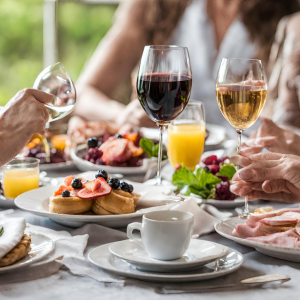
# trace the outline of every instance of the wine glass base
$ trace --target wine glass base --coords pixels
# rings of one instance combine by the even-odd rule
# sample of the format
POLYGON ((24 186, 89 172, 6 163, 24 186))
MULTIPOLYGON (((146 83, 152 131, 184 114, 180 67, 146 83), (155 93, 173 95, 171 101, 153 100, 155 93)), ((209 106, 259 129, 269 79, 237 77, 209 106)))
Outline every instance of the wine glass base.
POLYGON ((165 180, 162 180, 160 184, 159 181, 158 177, 154 177, 154 178, 148 180, 143 183, 143 184, 153 186, 166 186, 170 185, 170 182, 165 180))

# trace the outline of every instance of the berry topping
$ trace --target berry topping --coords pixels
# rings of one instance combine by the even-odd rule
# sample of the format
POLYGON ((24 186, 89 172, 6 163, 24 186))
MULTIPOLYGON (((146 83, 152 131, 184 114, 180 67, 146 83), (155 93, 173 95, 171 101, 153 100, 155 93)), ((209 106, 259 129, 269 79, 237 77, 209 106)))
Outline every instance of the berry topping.
POLYGON ((216 185, 216 199, 221 200, 233 200, 235 199, 235 195, 234 194, 230 192, 230 184, 227 180, 227 182, 222 182, 216 185))
POLYGON ((123 136, 119 134, 115 134, 115 136, 114 137, 119 139, 123 138, 123 136))
POLYGON ((213 175, 214 175, 220 171, 220 166, 217 164, 213 164, 215 165, 209 165, 208 167, 213 175))
POLYGON ((78 178, 74 178, 72 181, 71 185, 74 189, 78 189, 82 188, 82 183, 80 179, 78 178))
POLYGON ((129 193, 132 193, 134 188, 133 187, 131 184, 128 184, 129 189, 129 193))
POLYGON ((219 164, 218 163, 218 159, 216 155, 212 155, 208 157, 204 159, 203 158, 203 163, 208 166, 211 165, 219 164))
POLYGON ((98 145, 98 139, 94 137, 93 138, 89 138, 87 142, 87 146, 90 148, 96 148, 98 145))
POLYGON ((128 192, 129 192, 129 188, 130 189, 128 184, 126 182, 122 181, 120 184, 120 187, 123 191, 128 192))
POLYGON ((76 176, 71 175, 71 176, 66 177, 64 181, 64 185, 68 187, 69 186, 71 186, 72 182, 75 177, 76 176))
POLYGON ((103 197, 111 193, 112 189, 110 185, 108 184, 104 178, 100 177, 99 177, 94 180, 90 182, 85 183, 85 188, 80 190, 77 195, 79 197, 83 199, 92 199, 100 197, 103 197))
POLYGON ((119 179, 115 178, 111 178, 108 180, 108 184, 114 189, 118 189, 120 187, 120 183, 119 179))
POLYGON ((206 173, 211 173, 210 168, 207 166, 206 166, 203 168, 206 173))
POLYGON ((96 174, 95 173, 95 178, 101 177, 105 179, 106 181, 108 179, 108 175, 106 171, 104 170, 98 170, 96 174))
POLYGON ((70 191, 66 190, 65 190, 61 193, 62 197, 70 197, 70 191))

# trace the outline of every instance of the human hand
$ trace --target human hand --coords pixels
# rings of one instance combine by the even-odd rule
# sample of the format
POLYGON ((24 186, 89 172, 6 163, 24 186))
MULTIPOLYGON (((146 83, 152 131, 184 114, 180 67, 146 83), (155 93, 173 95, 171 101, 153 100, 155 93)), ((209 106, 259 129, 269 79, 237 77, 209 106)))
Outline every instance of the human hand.
POLYGON ((49 118, 49 114, 44 104, 52 102, 53 96, 44 92, 33 89, 25 89, 18 92, 4 107, 0 112, 0 142, 1 146, 0 153, 0 166, 9 161, 17 155, 35 133, 39 133, 43 135, 45 132, 45 126, 49 118))
POLYGON ((249 156, 249 155, 261 152, 263 148, 265 148, 272 152, 280 153, 285 154, 291 154, 300 155, 300 138, 298 135, 291 131, 283 129, 276 125, 272 120, 265 118, 261 118, 262 124, 257 131, 255 137, 249 140, 241 146, 240 154, 244 156, 249 156))
POLYGON ((231 159, 232 162, 239 165, 244 166, 244 168, 240 170, 234 175, 230 189, 234 193, 240 196, 246 197, 250 200, 262 199, 280 201, 289 203, 300 202, 300 157, 293 155, 287 155, 275 153, 261 153, 252 155, 248 157, 236 156, 231 159))
POLYGON ((125 124, 130 124, 134 127, 155 127, 155 122, 150 119, 145 112, 141 106, 139 101, 136 99, 129 103, 126 107, 123 112, 118 118, 117 123, 120 127, 125 124))

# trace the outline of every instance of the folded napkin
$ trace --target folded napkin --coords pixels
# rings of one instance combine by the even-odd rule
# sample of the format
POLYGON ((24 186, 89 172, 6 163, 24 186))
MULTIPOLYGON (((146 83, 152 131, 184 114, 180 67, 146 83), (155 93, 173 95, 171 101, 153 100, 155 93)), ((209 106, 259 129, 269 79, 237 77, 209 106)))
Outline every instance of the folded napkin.
MULTIPOLYGON (((73 236, 67 231, 57 231, 42 227, 33 225, 27 223, 25 233, 34 233, 43 235, 55 242, 55 249, 48 255, 40 261, 23 268, 20 268, 7 273, 0 274, 0 280, 1 284, 32 280, 49 276, 59 270, 63 266, 67 267, 73 275, 88 276, 100 281, 104 281, 123 285, 123 281, 106 277, 101 270, 91 265, 86 259, 84 255, 88 241, 89 235, 85 233, 88 230, 82 230, 78 236, 78 234, 73 236)), ((4 223, 13 221, 16 218, 5 218, 4 223)))

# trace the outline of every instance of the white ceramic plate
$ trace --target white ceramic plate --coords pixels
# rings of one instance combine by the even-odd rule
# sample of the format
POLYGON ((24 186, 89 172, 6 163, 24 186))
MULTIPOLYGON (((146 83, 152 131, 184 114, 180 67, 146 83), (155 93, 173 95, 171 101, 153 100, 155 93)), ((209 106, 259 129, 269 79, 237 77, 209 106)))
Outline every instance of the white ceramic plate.
MULTIPOLYGON (((157 169, 157 158, 143 159, 143 163, 142 166, 136 167, 120 167, 116 166, 98 165, 92 163, 83 159, 86 152, 86 145, 82 145, 78 147, 71 150, 71 157, 75 165, 79 170, 84 171, 96 171, 102 169, 106 171, 111 174, 122 174, 126 175, 135 174, 142 174, 146 173, 150 169, 157 169)), ((162 161, 162 167, 168 163, 168 159, 162 161)))
POLYGON ((29 233, 31 236, 32 241, 31 242, 31 250, 25 257, 20 260, 9 266, 4 267, 0 267, 0 273, 4 273, 12 270, 18 268, 24 267, 37 262, 43 258, 47 255, 54 249, 55 245, 53 241, 46 237, 42 235, 35 233, 25 232, 28 234, 29 233))
POLYGON ((218 263, 212 262, 200 268, 188 271, 182 272, 162 273, 156 272, 140 271, 134 266, 110 253, 109 248, 113 243, 94 248, 89 254, 88 257, 91 262, 97 266, 102 268, 107 271, 115 273, 119 275, 125 276, 142 280, 156 282, 186 282, 206 280, 223 276, 233 272, 240 268, 244 261, 243 255, 236 250, 230 249, 228 253, 225 257, 218 260, 218 263))
MULTIPOLYGON (((226 139, 226 131, 225 127, 217 125, 211 124, 206 124, 206 129, 209 131, 209 135, 205 143, 206 146, 214 146, 219 144, 226 139)), ((159 129, 153 128, 141 128, 140 130, 146 138, 151 139, 158 139, 159 137, 159 129)), ((167 132, 166 130, 163 136, 163 142, 166 146, 167 142, 167 132)))
POLYGON ((127 240, 116 242, 110 245, 109 249, 112 254, 134 265, 139 269, 160 272, 164 272, 183 271, 195 269, 226 255, 228 252, 228 247, 215 243, 209 241, 192 239, 188 249, 181 259, 166 261, 157 260, 148 256, 144 248, 143 248, 131 240, 127 240))
MULTIPOLYGON (((49 199, 53 194, 59 188, 59 184, 58 186, 47 186, 32 190, 22 194, 15 199, 15 203, 17 207, 25 211, 27 211, 37 215, 47 217, 56 222, 63 225, 76 228, 84 225, 88 223, 94 223, 102 225, 109 227, 121 227, 126 226, 130 223, 135 221, 139 221, 140 219, 146 211, 141 212, 137 212, 129 214, 115 215, 76 215, 58 214, 49 212, 49 199)), ((138 193, 148 188, 141 184, 134 183, 134 191, 138 193)), ((149 208, 149 210, 161 210, 169 208, 166 204, 165 206, 160 206, 149 208)), ((147 187, 152 189, 157 187, 147 187)))
POLYGON ((66 162, 56 163, 42 164, 38 165, 40 166, 40 171, 56 171, 58 169, 66 168, 72 166, 73 164, 73 162, 72 161, 68 161, 66 162))
POLYGON ((281 247, 273 245, 261 243, 255 241, 251 241, 233 236, 232 233, 233 229, 235 228, 237 224, 245 223, 247 221, 238 217, 234 217, 225 221, 222 221, 215 225, 215 230, 221 235, 240 244, 254 248, 259 252, 269 256, 289 261, 300 262, 300 248, 291 248, 281 247))

